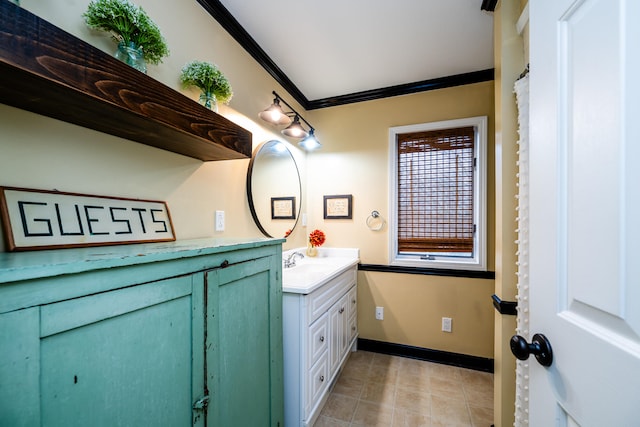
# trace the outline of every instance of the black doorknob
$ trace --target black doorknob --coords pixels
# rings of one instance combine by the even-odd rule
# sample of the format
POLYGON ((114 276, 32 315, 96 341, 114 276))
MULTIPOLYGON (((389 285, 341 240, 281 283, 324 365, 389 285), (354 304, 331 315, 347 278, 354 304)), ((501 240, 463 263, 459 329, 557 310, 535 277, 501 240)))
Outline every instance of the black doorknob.
POLYGON ((547 338, 542 334, 535 334, 530 345, 522 336, 514 335, 510 341, 510 348, 515 357, 521 360, 527 360, 530 354, 533 354, 541 365, 546 367, 551 366, 553 359, 553 354, 551 346, 547 338))

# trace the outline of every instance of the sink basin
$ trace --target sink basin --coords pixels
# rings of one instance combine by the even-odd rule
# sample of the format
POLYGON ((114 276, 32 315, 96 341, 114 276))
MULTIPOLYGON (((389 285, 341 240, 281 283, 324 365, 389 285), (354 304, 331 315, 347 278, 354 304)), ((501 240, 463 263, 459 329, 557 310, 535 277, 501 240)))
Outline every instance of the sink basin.
POLYGON ((284 282, 290 285, 297 283, 302 283, 316 280, 324 277, 331 276, 336 269, 336 265, 335 261, 330 263, 304 263, 306 264, 299 263, 294 267, 288 268, 283 271, 284 282))
MULTIPOLYGON (((301 259, 296 259, 296 265, 288 268, 283 268, 283 292, 309 293, 328 280, 355 265, 359 262, 359 252, 357 248, 347 252, 344 248, 331 250, 331 248, 320 248, 320 252, 318 257, 310 257, 306 256, 301 259)), ((285 258, 293 251, 283 252, 283 258, 285 258)), ((304 249, 298 250, 298 252, 304 253, 304 249)))
POLYGON ((318 274, 325 275, 332 271, 335 267, 336 263, 333 259, 333 262, 321 263, 310 263, 298 264, 293 267, 285 269, 287 274, 296 275, 309 275, 318 274))

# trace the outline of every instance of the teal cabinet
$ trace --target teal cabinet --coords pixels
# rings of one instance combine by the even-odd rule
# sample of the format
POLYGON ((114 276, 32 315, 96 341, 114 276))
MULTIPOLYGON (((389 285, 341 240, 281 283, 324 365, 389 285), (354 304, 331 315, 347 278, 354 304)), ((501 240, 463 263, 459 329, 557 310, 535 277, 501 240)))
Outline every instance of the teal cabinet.
POLYGON ((283 426, 281 249, 279 240, 223 244, 209 239, 180 243, 0 255, 0 425, 21 426, 271 426, 283 426))
POLYGON ((211 399, 209 415, 209 426, 283 426, 283 417, 282 316, 282 287, 278 285, 277 268, 274 263, 281 264, 280 259, 263 258, 207 272, 206 279, 208 293, 207 350, 207 381, 211 399), (263 396, 272 396, 268 400, 263 396))

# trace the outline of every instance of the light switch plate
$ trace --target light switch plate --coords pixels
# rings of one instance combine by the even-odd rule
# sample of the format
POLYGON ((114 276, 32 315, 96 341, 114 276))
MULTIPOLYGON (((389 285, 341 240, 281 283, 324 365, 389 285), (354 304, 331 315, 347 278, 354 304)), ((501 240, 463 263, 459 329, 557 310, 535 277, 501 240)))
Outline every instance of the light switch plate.
POLYGON ((216 211, 215 212, 215 231, 224 231, 225 227, 225 212, 223 211, 218 210, 216 211))
POLYGON ((443 317, 442 320, 442 331, 445 332, 452 332, 452 319, 448 317, 443 317))

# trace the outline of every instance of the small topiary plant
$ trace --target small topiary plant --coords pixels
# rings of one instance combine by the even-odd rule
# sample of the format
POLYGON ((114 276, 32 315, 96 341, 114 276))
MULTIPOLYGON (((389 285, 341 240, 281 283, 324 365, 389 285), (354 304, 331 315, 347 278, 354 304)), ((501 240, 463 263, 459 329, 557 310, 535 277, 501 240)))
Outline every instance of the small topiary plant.
POLYGON ((217 101, 227 104, 233 98, 233 92, 228 80, 222 73, 214 63, 199 61, 195 60, 186 64, 182 69, 181 80, 182 84, 186 87, 194 86, 200 89, 206 95, 213 95, 217 101))
POLYGON ((162 62, 162 58, 168 56, 169 50, 159 28, 148 16, 142 8, 133 4, 126 0, 93 0, 89 3, 87 11, 83 15, 88 26, 93 29, 110 32, 115 40, 119 43, 141 49, 145 61, 155 64, 162 62))

